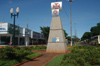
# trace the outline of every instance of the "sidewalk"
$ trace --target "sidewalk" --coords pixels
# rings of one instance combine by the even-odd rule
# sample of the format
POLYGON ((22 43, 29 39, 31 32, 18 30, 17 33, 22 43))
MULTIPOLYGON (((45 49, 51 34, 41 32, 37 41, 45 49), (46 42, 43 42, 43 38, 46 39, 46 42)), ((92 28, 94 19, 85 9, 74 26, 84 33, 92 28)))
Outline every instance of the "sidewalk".
POLYGON ((33 59, 28 62, 25 63, 19 66, 43 66, 54 58, 58 55, 60 54, 47 53, 45 52, 47 51, 32 51, 35 52, 39 52, 43 54, 43 55, 37 58, 33 59))
POLYGON ((45 51, 32 51, 35 52, 39 52, 43 54, 43 55, 35 59, 31 60, 28 62, 21 65, 19 66, 43 66, 46 62, 50 61, 53 57, 57 56, 59 54, 51 54, 47 53, 49 54, 45 53, 45 51))

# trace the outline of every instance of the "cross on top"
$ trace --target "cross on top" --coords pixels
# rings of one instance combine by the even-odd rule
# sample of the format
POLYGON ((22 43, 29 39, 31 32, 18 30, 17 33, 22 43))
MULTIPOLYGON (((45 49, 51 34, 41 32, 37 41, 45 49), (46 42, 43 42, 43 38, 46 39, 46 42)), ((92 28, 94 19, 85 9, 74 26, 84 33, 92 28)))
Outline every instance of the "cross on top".
POLYGON ((59 9, 60 8, 60 4, 59 3, 55 3, 53 6, 54 9, 59 9))

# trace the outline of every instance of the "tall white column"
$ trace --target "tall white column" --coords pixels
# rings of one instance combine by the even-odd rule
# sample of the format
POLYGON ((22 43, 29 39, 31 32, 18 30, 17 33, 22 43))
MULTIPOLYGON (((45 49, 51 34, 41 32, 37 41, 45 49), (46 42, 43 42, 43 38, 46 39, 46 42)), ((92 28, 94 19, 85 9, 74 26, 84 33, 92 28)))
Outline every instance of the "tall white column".
POLYGON ((25 39, 25 45, 28 46, 29 44, 29 37, 26 36, 25 39))

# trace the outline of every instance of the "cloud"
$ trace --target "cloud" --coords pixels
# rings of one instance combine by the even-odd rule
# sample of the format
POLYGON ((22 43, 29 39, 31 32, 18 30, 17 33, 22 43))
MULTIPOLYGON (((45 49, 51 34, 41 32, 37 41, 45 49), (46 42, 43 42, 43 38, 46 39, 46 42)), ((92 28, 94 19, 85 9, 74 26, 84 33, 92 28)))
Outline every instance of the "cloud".
POLYGON ((11 0, 7 3, 12 4, 13 2, 11 0))

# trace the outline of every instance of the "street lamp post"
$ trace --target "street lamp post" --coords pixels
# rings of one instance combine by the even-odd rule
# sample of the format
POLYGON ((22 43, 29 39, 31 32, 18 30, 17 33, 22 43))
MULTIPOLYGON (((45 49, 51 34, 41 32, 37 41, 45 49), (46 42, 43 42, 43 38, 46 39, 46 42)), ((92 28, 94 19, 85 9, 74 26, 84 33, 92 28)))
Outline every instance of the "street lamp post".
POLYGON ((14 17, 14 21, 13 26, 14 24, 13 31, 13 45, 15 45, 15 16, 17 16, 18 18, 19 10, 20 12, 19 7, 17 7, 16 10, 17 14, 13 14, 14 11, 12 7, 10 10, 11 15, 11 19, 13 15, 14 17))
POLYGON ((71 6, 71 2, 74 0, 68 0, 70 3, 70 27, 71 39, 71 47, 72 45, 72 17, 71 6))

